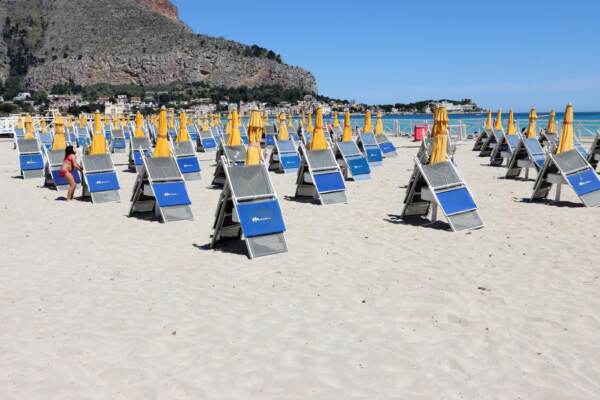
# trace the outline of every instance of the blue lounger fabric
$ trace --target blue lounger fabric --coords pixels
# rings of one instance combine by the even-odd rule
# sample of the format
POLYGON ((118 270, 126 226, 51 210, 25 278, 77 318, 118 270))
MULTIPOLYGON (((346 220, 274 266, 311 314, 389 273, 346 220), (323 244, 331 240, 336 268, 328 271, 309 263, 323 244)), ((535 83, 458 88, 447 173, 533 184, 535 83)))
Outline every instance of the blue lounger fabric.
POLYGON ((156 199, 160 207, 190 205, 191 201, 188 195, 184 182, 166 182, 164 183, 153 183, 152 185, 156 199))
POLYGON ((253 237, 279 233, 285 232, 285 226, 278 200, 270 200, 262 202, 243 203, 237 205, 237 210, 241 226, 246 237, 253 237))
POLYGON ((437 193, 438 200, 446 215, 450 216, 454 214, 476 209, 476 205, 469 192, 465 187, 460 188, 443 192, 437 193))

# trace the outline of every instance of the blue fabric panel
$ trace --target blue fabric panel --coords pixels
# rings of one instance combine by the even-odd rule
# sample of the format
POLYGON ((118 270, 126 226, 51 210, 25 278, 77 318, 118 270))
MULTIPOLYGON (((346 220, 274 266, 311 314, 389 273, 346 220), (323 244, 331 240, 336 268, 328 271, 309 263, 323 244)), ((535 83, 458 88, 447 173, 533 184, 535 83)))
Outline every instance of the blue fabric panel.
POLYGON ((182 173, 186 174, 191 173, 200 172, 201 170, 200 164, 198 160, 194 155, 189 157, 185 157, 177 158, 177 162, 182 173))
POLYGON ((392 143, 388 142, 383 142, 385 143, 381 143, 379 146, 381 150, 384 154, 396 152, 396 149, 392 143))
POLYGON ((338 172, 327 173, 323 174, 314 175, 315 184, 317 191, 321 193, 328 192, 341 191, 345 190, 345 185, 341 174, 338 170, 338 172))
POLYGON ((203 147, 208 149, 209 148, 215 148, 216 146, 216 141, 212 138, 206 138, 208 139, 203 139, 201 140, 202 144, 203 147))
POLYGON ((96 193, 100 192, 109 191, 119 190, 120 188, 116 172, 106 172, 104 173, 87 174, 86 178, 88 185, 89 191, 92 193, 96 193))
POLYGON ((352 157, 354 158, 347 159, 347 162, 352 176, 370 174, 370 168, 365 158, 361 157, 352 157))
POLYGON ((516 149, 518 146, 520 139, 518 135, 506 135, 506 138, 511 149, 516 149))
POLYGON ((20 155, 20 166, 21 170, 26 171, 36 170, 40 170, 44 168, 44 161, 43 157, 41 153, 20 155))
MULTIPOLYGON (((54 182, 56 186, 64 186, 68 185, 68 182, 64 178, 60 176, 60 169, 52 171, 52 175, 54 182)), ((76 170, 71 171, 76 183, 79 184, 81 183, 81 178, 80 173, 76 170)))
POLYGON ((124 139, 120 138, 114 138, 112 142, 112 147, 118 149, 125 149, 126 147, 126 143, 124 139))
POLYGON ((25 130, 22 128, 16 128, 14 129, 15 135, 16 137, 20 138, 24 137, 25 133, 25 130))
POLYGON ((285 155, 280 155, 280 160, 282 167, 284 170, 293 169, 298 169, 300 166, 300 157, 296 154, 283 154, 285 155))
POLYGON ((176 182, 154 183, 152 185, 158 205, 161 207, 177 206, 184 205, 190 205, 191 203, 185 185, 183 181, 176 182))
POLYGON ((286 230, 278 200, 270 200, 270 201, 251 203, 246 203, 238 204, 236 209, 238 214, 243 233, 247 237, 254 237, 277 233, 281 233, 286 230))
POLYGON ((172 129, 169 129, 168 132, 169 139, 170 138, 174 140, 176 138, 177 134, 176 130, 172 129))
POLYGON ((270 146, 271 145, 275 145, 275 135, 270 134, 265 136, 265 144, 270 146))
POLYGON ((371 146, 365 148, 367 160, 370 162, 381 162, 383 158, 381 151, 377 145, 377 147, 371 146))
POLYGON ((575 141, 574 146, 583 158, 587 158, 588 154, 586 149, 577 141, 575 141))
POLYGON ((540 168, 543 167, 544 164, 546 159, 545 155, 534 155, 533 158, 534 163, 540 168))
POLYGON ((572 187, 578 196, 582 196, 586 194, 600 190, 600 180, 594 170, 590 168, 576 174, 571 175, 567 177, 569 183, 572 187))
POLYGON ((141 151, 137 150, 134 150, 133 152, 133 156, 134 164, 137 166, 143 165, 143 161, 141 151))
POLYGON ((463 187, 449 191, 437 193, 437 196, 441 207, 446 215, 452 215, 457 213, 475 209, 476 205, 467 189, 463 187))

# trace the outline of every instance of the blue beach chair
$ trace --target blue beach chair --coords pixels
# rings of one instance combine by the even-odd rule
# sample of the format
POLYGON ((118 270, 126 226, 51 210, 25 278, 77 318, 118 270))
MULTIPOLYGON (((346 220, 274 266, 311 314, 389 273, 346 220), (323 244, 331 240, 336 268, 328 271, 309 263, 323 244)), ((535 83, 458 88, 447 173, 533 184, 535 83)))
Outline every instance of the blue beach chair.
POLYGON ((510 160, 511 155, 518 147, 521 141, 521 137, 520 134, 516 133, 512 135, 509 135, 502 131, 502 135, 498 143, 494 147, 490 156, 490 166, 500 166, 504 163, 504 159, 510 160))
POLYGON ((192 141, 186 141, 182 142, 172 142, 173 150, 173 154, 174 154, 178 165, 186 181, 201 180, 201 166, 195 151, 194 145, 192 141))
POLYGON ((25 179, 44 178, 44 168, 45 166, 43 154, 37 139, 26 139, 22 138, 20 139, 16 139, 16 147, 18 154, 20 170, 21 176, 25 179))
POLYGON ((116 169, 109 153, 99 155, 82 155, 83 177, 83 197, 91 199, 92 203, 99 204, 120 201, 120 185, 116 169))
POLYGON ((371 170, 369 164, 364 156, 359 149, 356 143, 352 141, 346 142, 336 142, 334 148, 335 148, 334 153, 343 175, 346 180, 362 181, 371 179, 371 170))
POLYGON ((310 198, 317 201, 322 205, 326 205, 348 203, 344 179, 339 166, 331 149, 310 151, 302 145, 300 146, 301 163, 296 180, 297 187, 295 195, 296 198, 310 198))
POLYGON ((300 166, 300 156, 298 152, 298 149, 295 143, 292 139, 284 141, 276 140, 275 141, 275 145, 271 153, 269 160, 269 171, 275 171, 285 173, 297 173, 300 166))
POLYGON ((381 166, 383 162, 383 154, 379 146, 374 134, 370 133, 359 133, 357 140, 357 144, 360 150, 362 151, 370 166, 381 166))
POLYGON ((230 165, 226 160, 222 160, 226 177, 226 181, 217 206, 211 244, 212 249, 227 240, 243 240, 246 245, 249 259, 287 252, 287 246, 284 235, 286 229, 277 195, 271 182, 266 166, 262 164, 250 166, 230 165))
POLYGON ((506 179, 515 179, 519 177, 523 169, 525 169, 525 179, 529 179, 529 170, 532 166, 538 173, 543 166, 548 155, 537 138, 523 138, 512 153, 507 165, 507 172, 505 176, 506 179))

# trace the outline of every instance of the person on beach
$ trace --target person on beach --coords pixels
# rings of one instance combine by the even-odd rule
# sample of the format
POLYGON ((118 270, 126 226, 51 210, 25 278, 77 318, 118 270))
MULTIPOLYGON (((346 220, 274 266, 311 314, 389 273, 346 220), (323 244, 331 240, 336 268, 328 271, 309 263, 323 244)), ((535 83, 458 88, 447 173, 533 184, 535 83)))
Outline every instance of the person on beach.
POLYGON ((73 169, 75 169, 81 172, 82 170, 81 166, 77 162, 75 154, 76 154, 72 146, 68 145, 65 149, 65 155, 62 166, 60 172, 60 176, 64 178, 69 184, 69 188, 67 194, 67 201, 73 200, 74 195, 76 188, 76 184, 75 179, 72 173, 73 169))

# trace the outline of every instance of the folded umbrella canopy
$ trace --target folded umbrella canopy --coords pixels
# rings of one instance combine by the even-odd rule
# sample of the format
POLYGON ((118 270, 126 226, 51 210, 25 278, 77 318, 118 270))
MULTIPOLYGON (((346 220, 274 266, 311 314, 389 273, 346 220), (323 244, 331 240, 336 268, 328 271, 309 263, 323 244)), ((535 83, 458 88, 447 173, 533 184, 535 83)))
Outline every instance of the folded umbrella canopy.
POLYGON ((85 115, 86 114, 81 113, 79 117, 79 127, 83 129, 84 128, 87 126, 87 119, 85 115))
POLYGON ((65 124, 66 128, 72 128, 73 126, 72 116, 71 115, 67 115, 65 120, 65 124))
POLYGON ((88 155, 96 155, 107 154, 108 150, 105 137, 103 133, 102 126, 101 116, 99 111, 96 111, 94 118, 94 127, 91 144, 89 148, 88 155))
POLYGON ((207 114, 204 114, 203 118, 203 122, 202 131, 205 132, 209 131, 210 129, 209 121, 208 116, 207 114))
POLYGON ((31 140, 35 138, 34 133, 34 129, 32 117, 28 114, 26 114, 24 121, 24 127, 25 131, 24 138, 26 140, 31 140))
POLYGON ((514 118, 514 114, 512 109, 510 109, 509 112, 508 122, 507 129, 507 135, 512 135, 516 134, 516 130, 514 118))
POLYGON ((351 118, 349 110, 346 110, 345 113, 343 134, 341 140, 343 142, 347 142, 352 141, 352 133, 351 122, 351 118))
POLYGON ((64 150, 66 147, 65 129, 64 126, 63 118, 60 114, 56 114, 54 121, 54 138, 51 150, 53 151, 64 150))
POLYGON ((105 128, 109 126, 110 124, 110 118, 108 114, 104 114, 104 124, 105 128))
POLYGON ((17 123, 16 128, 19 129, 24 129, 24 120, 22 116, 20 114, 17 120, 17 123))
POLYGON ((574 147, 573 114, 573 108, 572 104, 568 104, 565 111, 562 132, 560 137, 560 141, 557 149, 555 154, 560 154, 567 151, 572 150, 574 147))
POLYGON ((232 118, 228 121, 228 125, 231 124, 231 127, 227 143, 228 146, 240 146, 242 143, 241 136, 238 124, 237 111, 234 111, 228 115, 232 118))
POLYGON ((266 111, 263 113, 263 117, 262 121, 264 127, 265 126, 269 125, 269 115, 268 111, 266 111))
POLYGON ((188 127, 188 123, 187 116, 185 112, 181 112, 180 115, 180 124, 178 133, 176 137, 176 142, 184 142, 191 141, 191 138, 189 134, 188 127))
POLYGON ((308 132, 312 134, 313 133, 315 129, 313 125, 312 118, 312 112, 308 114, 307 128, 306 129, 308 132))
POLYGON ((301 114, 301 121, 304 126, 308 125, 307 124, 306 114, 303 111, 301 114))
POLYGON ((532 139, 537 137, 537 132, 536 123, 538 116, 537 118, 537 113, 535 108, 532 108, 529 114, 529 122, 525 135, 526 138, 532 139))
POLYGON ((429 164, 435 164, 447 161, 447 140, 448 118, 446 107, 438 107, 435 112, 434 119, 434 124, 432 132, 433 144, 431 155, 429 162, 429 164))
POLYGON ((373 133, 372 120, 371 116, 371 112, 372 111, 368 110, 367 111, 365 114, 365 118, 363 130, 364 133, 373 133))
POLYGON ((135 120, 135 126, 134 137, 139 138, 144 138, 145 136, 143 129, 143 124, 144 122, 142 114, 139 112, 137 112, 135 120))
POLYGON ((47 133, 47 124, 45 119, 42 115, 40 118, 39 125, 40 123, 40 129, 41 133, 47 133))
POLYGON ((376 114, 376 120, 375 133, 376 135, 380 135, 384 133, 383 121, 382 120, 382 115, 380 111, 379 110, 376 114))
POLYGON ((318 150, 324 150, 328 148, 328 144, 325 138, 323 127, 323 113, 321 108, 319 107, 316 112, 315 127, 312 135, 312 139, 309 146, 309 150, 313 151, 318 150))
POLYGON ((292 128, 292 130, 294 126, 293 125, 293 115, 290 111, 290 114, 288 120, 288 128, 292 128))
POLYGON ((338 117, 338 113, 336 110, 333 115, 333 125, 332 123, 333 128, 338 128, 340 127, 340 123, 338 117))
POLYGON ((551 109, 548 122, 547 129, 546 131, 549 133, 555 133, 557 132, 555 120, 555 111, 551 109))
POLYGON ((492 114, 491 110, 488 110, 487 117, 485 125, 485 129, 487 130, 491 130, 492 128, 492 114))
POLYGON ((279 117, 279 121, 280 121, 279 125, 278 134, 278 140, 281 141, 285 141, 289 140, 289 134, 286 121, 286 114, 282 112, 279 117))
POLYGON ((251 113, 250 119, 248 127, 249 144, 245 164, 247 166, 260 164, 262 160, 262 155, 260 145, 262 139, 263 127, 263 121, 261 118, 261 113, 257 110, 253 110, 251 113))
POLYGON ((168 130, 175 129, 175 113, 174 109, 170 109, 172 110, 169 110, 168 123, 168 130))
POLYGON ((116 129, 120 129, 121 127, 121 120, 118 114, 114 114, 113 117, 113 127, 116 129))
POLYGON ((496 118, 494 126, 494 130, 501 130, 503 129, 502 120, 502 111, 500 108, 497 113, 497 118, 496 118))
POLYGON ((158 124, 158 135, 154 152, 153 157, 170 157, 171 153, 168 138, 167 115, 166 108, 162 107, 159 113, 158 124))
POLYGON ((233 118, 232 111, 229 111, 228 116, 227 114, 226 133, 230 136, 231 136, 233 131, 233 118))

